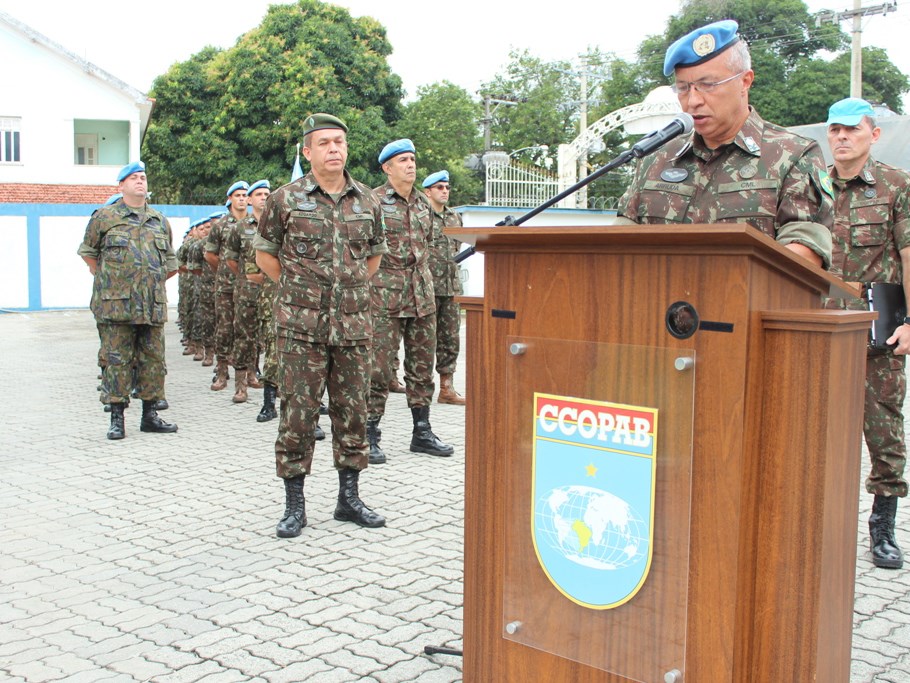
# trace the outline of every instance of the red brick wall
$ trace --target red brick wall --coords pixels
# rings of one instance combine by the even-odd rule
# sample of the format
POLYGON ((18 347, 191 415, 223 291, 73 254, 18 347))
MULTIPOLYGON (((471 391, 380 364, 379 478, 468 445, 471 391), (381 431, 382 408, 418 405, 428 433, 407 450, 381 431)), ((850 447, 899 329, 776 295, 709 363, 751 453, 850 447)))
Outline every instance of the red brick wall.
POLYGON ((98 205, 102 204, 112 195, 118 192, 117 186, 79 185, 67 185, 0 183, 0 203, 49 203, 72 204, 87 204, 98 205))

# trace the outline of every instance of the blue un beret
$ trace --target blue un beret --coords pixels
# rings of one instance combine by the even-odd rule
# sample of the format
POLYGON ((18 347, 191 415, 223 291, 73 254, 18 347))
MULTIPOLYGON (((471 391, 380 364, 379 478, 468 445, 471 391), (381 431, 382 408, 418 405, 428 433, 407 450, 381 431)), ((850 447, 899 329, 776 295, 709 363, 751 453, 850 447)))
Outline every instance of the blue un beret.
POLYGON ((226 196, 229 197, 235 192, 241 189, 248 190, 249 186, 247 182, 241 180, 234 183, 227 191, 226 196))
POLYGON ((135 161, 123 167, 118 174, 117 179, 118 183, 122 181, 129 176, 135 173, 145 171, 145 164, 141 161, 135 161))
POLYGON ((224 216, 227 212, 222 209, 223 210, 218 210, 212 213, 208 216, 208 219, 211 220, 224 216))
POLYGON ((738 29, 738 23, 733 20, 722 20, 696 29, 674 42, 668 49, 665 55, 664 66, 664 75, 669 77, 677 67, 685 67, 694 66, 714 58, 723 51, 739 42, 738 29))
POLYGON ((378 160, 380 164, 383 164, 391 158, 397 155, 408 152, 415 153, 416 152, 413 142, 409 139, 400 139, 387 144, 383 149, 379 155, 378 160))
POLYGON ((428 188, 439 182, 450 182, 449 174, 447 170, 443 170, 430 175, 423 181, 422 185, 424 188, 428 188))
POLYGON ((257 181, 250 185, 247 191, 248 196, 252 194, 257 190, 263 188, 270 189, 270 183, 268 179, 263 179, 257 181))
POLYGON ((851 97, 839 101, 830 106, 827 125, 838 124, 848 126, 858 126, 864 117, 875 118, 875 113, 873 107, 868 101, 860 98, 851 97))
POLYGON ((108 206, 113 204, 122 198, 122 193, 117 193, 110 196, 106 201, 103 206, 108 206))

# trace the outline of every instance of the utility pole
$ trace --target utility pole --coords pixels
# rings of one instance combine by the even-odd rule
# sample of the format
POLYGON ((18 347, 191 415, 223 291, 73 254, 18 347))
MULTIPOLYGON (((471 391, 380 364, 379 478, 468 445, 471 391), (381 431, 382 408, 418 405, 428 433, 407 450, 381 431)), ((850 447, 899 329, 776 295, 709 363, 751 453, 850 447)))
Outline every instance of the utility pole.
POLYGON ((484 132, 484 151, 489 151, 492 147, 492 137, 491 126, 496 108, 501 105, 514 106, 525 99, 509 95, 495 95, 485 94, 483 99, 484 103, 484 115, 481 121, 484 132), (492 107, 491 104, 496 104, 496 107, 492 107))
MULTIPOLYGON (((580 59, 580 89, 581 93, 580 104, 579 131, 579 135, 583 135, 587 129, 588 85, 587 86, 588 66, 587 57, 583 55, 580 59)), ((578 177, 583 178, 587 176, 587 154, 578 156, 578 177)), ((577 198, 577 205, 581 208, 587 208, 587 185, 579 191, 577 198)))
POLYGON ((850 97, 862 97, 862 49, 861 38, 863 17, 879 14, 883 15, 896 10, 896 0, 878 5, 864 8, 861 5, 861 0, 854 0, 854 6, 852 10, 845 10, 839 13, 829 10, 824 10, 816 14, 816 26, 825 23, 838 23, 847 19, 852 19, 853 24, 852 35, 851 60, 851 76, 850 97))

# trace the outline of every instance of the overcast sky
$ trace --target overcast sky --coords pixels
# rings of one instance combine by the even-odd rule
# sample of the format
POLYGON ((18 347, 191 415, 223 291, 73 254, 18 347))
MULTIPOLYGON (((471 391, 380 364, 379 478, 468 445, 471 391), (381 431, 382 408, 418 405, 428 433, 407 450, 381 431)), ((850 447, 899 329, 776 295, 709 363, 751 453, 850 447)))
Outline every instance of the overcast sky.
MULTIPOLYGON (((590 45, 631 60, 644 37, 663 32, 668 16, 679 11, 679 0, 639 0, 635 2, 593 2, 589 0, 562 0, 544 5, 546 14, 531 10, 530 3, 498 0, 423 1, 407 0, 340 0, 334 3, 348 8, 354 16, 371 15, 385 25, 394 51, 389 62, 412 97, 418 86, 448 79, 474 93, 483 81, 490 80, 508 61, 509 48, 525 49, 545 60, 572 60, 590 45)), ((239 36, 259 24, 270 4, 285 4, 261 0, 229 1, 199 0, 162 0, 129 3, 111 0, 83 0, 79 3, 56 0, 0 0, 0 9, 143 92, 148 92, 155 77, 209 45, 231 47, 239 36)), ((910 75, 910 0, 898 0, 896 12, 864 18, 862 44, 884 47, 895 65, 910 75)), ((840 11, 853 7, 853 0, 808 0, 811 12, 825 8, 840 11)), ((864 0, 864 6, 877 6, 883 3, 864 0)), ((842 28, 852 30, 852 24, 844 21, 842 28)))

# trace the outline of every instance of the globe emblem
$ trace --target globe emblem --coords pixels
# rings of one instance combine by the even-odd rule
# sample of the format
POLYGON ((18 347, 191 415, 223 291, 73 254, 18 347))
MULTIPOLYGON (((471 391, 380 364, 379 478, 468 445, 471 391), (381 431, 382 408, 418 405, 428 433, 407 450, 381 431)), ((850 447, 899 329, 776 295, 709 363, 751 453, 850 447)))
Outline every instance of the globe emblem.
POLYGON ((604 490, 591 487, 574 485, 554 488, 542 496, 536 510, 537 536, 559 555, 569 561, 588 568, 607 571, 630 567, 645 560, 648 555, 648 527, 639 514, 624 500, 604 490))

